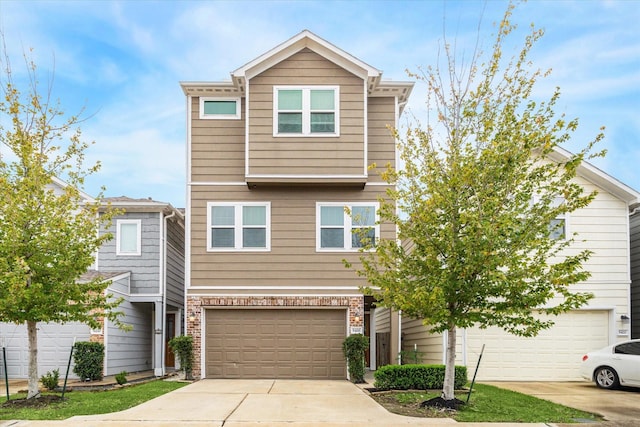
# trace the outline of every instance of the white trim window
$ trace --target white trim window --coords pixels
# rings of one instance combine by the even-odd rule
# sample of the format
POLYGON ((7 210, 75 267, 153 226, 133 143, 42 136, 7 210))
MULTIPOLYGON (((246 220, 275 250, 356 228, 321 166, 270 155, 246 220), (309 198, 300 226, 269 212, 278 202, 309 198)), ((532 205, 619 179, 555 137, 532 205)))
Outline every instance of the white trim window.
POLYGON ((207 207, 207 222, 208 226, 207 241, 207 251, 270 251, 270 203, 266 202, 251 203, 233 202, 208 202, 207 207))
POLYGON ((318 202, 316 206, 316 251, 356 251, 370 243, 374 244, 380 234, 377 213, 379 206, 378 202, 360 202, 354 203, 318 202))
POLYGON ((294 136, 332 137, 339 136, 339 86, 275 86, 273 98, 273 135, 281 137, 294 136))
POLYGON ((241 113, 240 108, 241 102, 240 98, 212 97, 200 97, 199 102, 200 103, 199 110, 199 118, 202 119, 225 120, 226 119, 237 120, 241 118, 241 113))
MULTIPOLYGON (((568 227, 568 213, 562 213, 555 218, 551 220, 549 225, 550 237, 555 240, 563 240, 567 238, 568 234, 567 225, 568 227)), ((565 203, 565 198, 558 196, 554 198, 552 206, 556 208, 565 203)))
POLYGON ((141 256, 141 219, 131 220, 116 220, 116 255, 121 256, 141 256))

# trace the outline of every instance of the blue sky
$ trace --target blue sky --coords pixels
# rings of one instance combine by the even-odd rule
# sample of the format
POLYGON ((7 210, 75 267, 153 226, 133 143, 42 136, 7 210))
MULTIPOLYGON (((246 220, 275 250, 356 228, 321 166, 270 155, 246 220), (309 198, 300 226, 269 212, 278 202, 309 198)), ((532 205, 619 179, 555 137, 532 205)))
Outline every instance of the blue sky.
MULTIPOLYGON (((443 34, 469 57, 480 29, 480 42, 488 51, 492 44, 493 23, 500 20, 508 3, 502 1, 232 1, 38 1, 0 0, 0 25, 17 78, 23 50, 32 49, 44 83, 54 71, 53 93, 67 113, 76 113, 84 106, 87 119, 81 126, 85 140, 95 141, 88 158, 102 161, 102 171, 88 182, 85 191, 95 195, 104 184, 107 196, 151 197, 183 208, 185 202, 185 100, 179 81, 228 81, 230 72, 306 29, 384 72, 384 78, 411 81, 404 70, 434 65, 443 34)), ((640 0, 531 1, 517 6, 513 20, 519 27, 505 53, 511 55, 519 47, 531 23, 545 30, 545 36, 535 46, 531 56, 536 67, 553 70, 551 75, 538 83, 537 95, 546 100, 557 85, 563 93, 555 111, 580 120, 579 128, 566 148, 572 151, 593 139, 601 126, 606 126, 605 139, 598 147, 609 150, 607 156, 593 163, 627 185, 640 191, 640 32, 640 0)), ((425 112, 425 88, 418 83, 413 92, 407 109, 419 117, 425 112)))

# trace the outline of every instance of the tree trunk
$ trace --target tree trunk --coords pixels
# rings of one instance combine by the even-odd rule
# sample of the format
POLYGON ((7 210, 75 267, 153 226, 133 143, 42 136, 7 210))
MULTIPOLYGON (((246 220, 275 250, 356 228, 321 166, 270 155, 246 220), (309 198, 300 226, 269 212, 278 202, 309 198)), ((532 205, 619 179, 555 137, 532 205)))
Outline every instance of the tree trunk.
POLYGON ((447 332, 447 344, 446 353, 445 374, 442 398, 446 400, 453 400, 455 397, 454 393, 455 373, 456 340, 456 326, 451 324, 447 332))
POLYGON ((28 370, 28 392, 27 399, 37 397, 39 394, 38 360, 37 355, 38 350, 37 341, 37 323, 34 321, 27 321, 29 357, 28 370))

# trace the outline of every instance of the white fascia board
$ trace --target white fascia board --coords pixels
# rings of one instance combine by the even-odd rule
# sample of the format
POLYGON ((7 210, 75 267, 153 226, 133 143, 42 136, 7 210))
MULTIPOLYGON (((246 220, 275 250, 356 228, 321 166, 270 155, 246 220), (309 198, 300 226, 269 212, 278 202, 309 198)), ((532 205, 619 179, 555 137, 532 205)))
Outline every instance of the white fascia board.
MULTIPOLYGON (((640 201, 640 193, 612 176, 603 171, 587 161, 583 161, 577 170, 577 174, 596 185, 609 192, 613 195, 624 201, 630 206, 637 205, 640 201)), ((554 153, 550 154, 549 159, 556 161, 565 161, 571 157, 572 153, 560 147, 556 147, 554 153)))
MULTIPOLYGON (((93 203, 97 200, 83 191, 78 189, 78 191, 83 202, 84 203, 93 203)), ((63 189, 69 186, 70 185, 61 179, 53 175, 52 179, 52 183, 62 189, 63 189)))
POLYGON ((300 33, 239 68, 232 72, 232 80, 239 78, 249 79, 285 59, 304 48, 307 47, 342 67, 356 75, 365 78, 376 78, 381 75, 381 71, 367 64, 309 31, 305 30, 300 33))

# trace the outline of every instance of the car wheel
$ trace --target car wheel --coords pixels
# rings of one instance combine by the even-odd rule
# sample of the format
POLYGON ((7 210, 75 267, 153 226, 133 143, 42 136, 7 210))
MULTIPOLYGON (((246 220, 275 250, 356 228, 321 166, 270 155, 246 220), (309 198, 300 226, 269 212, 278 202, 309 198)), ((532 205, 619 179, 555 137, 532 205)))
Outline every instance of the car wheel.
POLYGON ((619 387, 619 379, 617 374, 615 370, 609 367, 601 367, 596 370, 595 377, 595 382, 598 387, 606 389, 614 389, 619 387))

